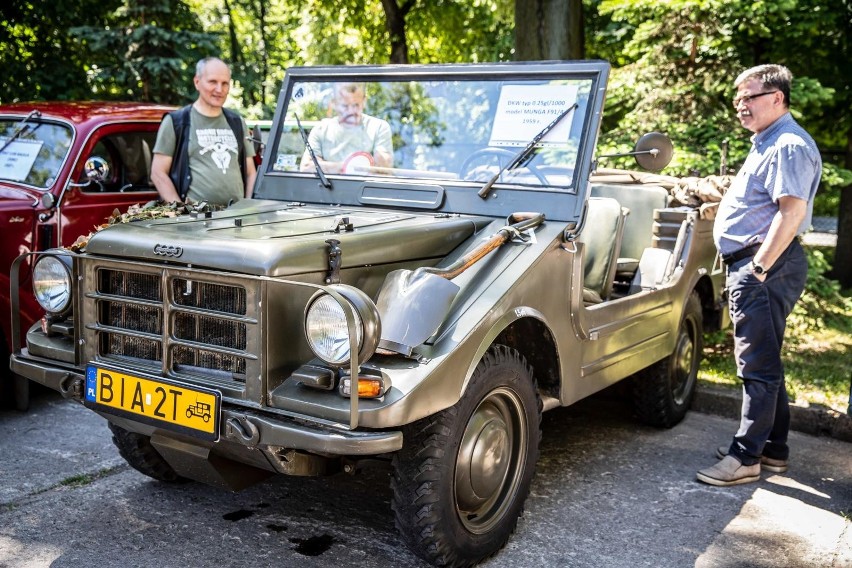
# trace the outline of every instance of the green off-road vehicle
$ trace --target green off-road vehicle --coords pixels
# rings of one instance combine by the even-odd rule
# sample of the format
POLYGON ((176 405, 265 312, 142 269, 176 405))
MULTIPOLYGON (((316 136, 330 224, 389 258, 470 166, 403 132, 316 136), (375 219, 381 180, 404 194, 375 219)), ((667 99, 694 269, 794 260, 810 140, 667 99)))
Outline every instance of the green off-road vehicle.
MULTIPOLYGON (((84 404, 107 419, 120 453, 137 470, 166 483, 192 479, 237 490, 270 474, 325 475, 384 461, 392 468, 393 511, 402 538, 415 553, 438 565, 470 565, 494 554, 507 542, 523 509, 538 458, 542 412, 574 402, 629 378, 639 418, 667 428, 684 418, 694 392, 704 329, 725 326, 721 269, 702 208, 675 203, 670 188, 624 172, 594 172, 596 144, 609 68, 603 61, 514 64, 291 68, 286 75, 252 198, 215 212, 200 206, 178 217, 117 223, 93 235, 83 251, 55 250, 19 257, 12 276, 14 290, 22 263, 32 266, 33 289, 46 314, 11 355, 12 370, 84 404), (380 164, 368 150, 353 152, 339 174, 322 170, 300 124, 321 128, 323 119, 336 121, 330 98, 336 82, 360 82, 367 93, 366 114, 387 121, 392 132, 393 164, 380 164)), ((664 166, 672 152, 665 135, 642 136, 633 153, 652 171, 664 166)))

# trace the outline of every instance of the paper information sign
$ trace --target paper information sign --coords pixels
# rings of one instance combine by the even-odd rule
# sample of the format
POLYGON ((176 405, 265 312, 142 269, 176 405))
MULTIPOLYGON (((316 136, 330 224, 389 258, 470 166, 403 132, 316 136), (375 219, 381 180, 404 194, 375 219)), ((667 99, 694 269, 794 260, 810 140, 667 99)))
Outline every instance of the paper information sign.
MULTIPOLYGON (((577 87, 570 85, 507 85, 502 87, 489 143, 490 146, 525 146, 563 111, 575 103, 577 96, 577 87)), ((543 145, 564 145, 568 138, 574 113, 569 113, 539 142, 543 145)))
MULTIPOLYGON (((0 156, 0 178, 16 181, 22 181, 26 179, 32 168, 42 146, 44 142, 36 140, 15 140, 5 148, 0 156)), ((9 138, 0 137, 0 148, 4 145, 9 138)))

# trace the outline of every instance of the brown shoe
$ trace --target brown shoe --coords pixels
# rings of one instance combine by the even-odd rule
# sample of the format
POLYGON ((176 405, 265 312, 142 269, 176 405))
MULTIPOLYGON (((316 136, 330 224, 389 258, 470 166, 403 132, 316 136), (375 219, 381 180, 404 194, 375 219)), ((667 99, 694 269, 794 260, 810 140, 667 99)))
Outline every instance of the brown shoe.
POLYGON ((697 479, 708 484, 718 486, 727 486, 747 483, 760 480, 760 464, 744 465, 733 456, 725 456, 722 460, 713 466, 697 472, 697 479))
MULTIPOLYGON (((783 460, 761 456, 760 464, 762 470, 777 473, 785 473, 788 469, 788 464, 787 460, 783 460)), ((717 448, 716 455, 717 459, 722 459, 729 454, 729 446, 721 446, 717 448)))

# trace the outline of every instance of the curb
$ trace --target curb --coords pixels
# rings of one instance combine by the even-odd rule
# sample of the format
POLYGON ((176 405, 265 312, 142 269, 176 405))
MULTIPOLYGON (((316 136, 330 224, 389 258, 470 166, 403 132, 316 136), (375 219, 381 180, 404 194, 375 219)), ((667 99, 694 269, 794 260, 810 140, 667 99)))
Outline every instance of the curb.
MULTIPOLYGON (((821 406, 812 406, 806 407, 790 404, 791 420, 791 430, 817 436, 826 436, 847 442, 852 442, 852 416, 821 406)), ((742 399, 738 390, 703 384, 699 381, 691 408, 692 410, 708 414, 712 414, 737 420, 740 418, 742 399)))

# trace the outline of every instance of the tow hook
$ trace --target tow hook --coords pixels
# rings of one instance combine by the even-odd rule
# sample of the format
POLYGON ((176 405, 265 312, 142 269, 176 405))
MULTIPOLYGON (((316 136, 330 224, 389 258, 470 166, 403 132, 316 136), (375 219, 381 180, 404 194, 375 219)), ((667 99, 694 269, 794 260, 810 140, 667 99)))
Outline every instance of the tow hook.
POLYGON ((82 400, 83 396, 83 378, 68 373, 59 383, 59 390, 64 398, 71 398, 77 400, 82 400))
POLYGON ((245 416, 233 417, 227 419, 225 425, 225 437, 236 440, 251 448, 256 447, 260 439, 260 433, 258 428, 245 416))

